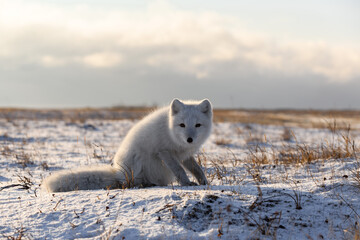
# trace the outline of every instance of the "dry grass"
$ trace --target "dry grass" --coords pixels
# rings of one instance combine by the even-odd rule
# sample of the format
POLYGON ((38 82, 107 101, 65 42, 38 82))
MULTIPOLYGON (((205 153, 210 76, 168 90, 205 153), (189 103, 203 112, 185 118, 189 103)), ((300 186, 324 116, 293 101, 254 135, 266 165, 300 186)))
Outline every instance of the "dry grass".
POLYGON ((290 128, 286 127, 284 127, 284 130, 282 136, 282 140, 287 142, 295 140, 294 139, 294 134, 291 130, 290 128))
POLYGON ((90 108, 68 109, 32 109, 10 108, 0 108, 0 118, 7 119, 8 122, 12 122, 13 119, 40 120, 63 120, 72 123, 83 123, 90 119, 118 120, 123 119, 138 119, 144 116, 150 112, 155 108, 153 107, 113 107, 111 108, 90 108))
POLYGON ((354 185, 360 189, 360 161, 358 158, 354 168, 352 170, 351 168, 352 179, 354 183, 354 185))
POLYGON ((274 160, 276 164, 308 164, 318 160, 336 159, 353 158, 357 158, 356 153, 358 151, 354 140, 351 135, 350 129, 348 127, 346 131, 338 129, 332 125, 329 129, 332 133, 332 137, 329 139, 325 139, 325 143, 315 144, 302 143, 298 142, 295 135, 292 135, 295 140, 296 144, 295 145, 291 144, 284 145, 282 149, 274 160))
MULTIPOLYGON (((244 139, 247 147, 246 156, 242 159, 238 159, 233 153, 223 158, 207 159, 206 155, 202 153, 198 160, 204 165, 209 166, 209 173, 208 177, 211 184, 214 180, 218 180, 223 184, 235 184, 234 178, 238 182, 242 181, 239 177, 239 173, 233 173, 234 167, 238 166, 240 162, 244 163, 248 175, 259 185, 263 182, 262 173, 262 169, 267 165, 280 166, 278 165, 301 166, 305 166, 320 161, 339 159, 340 160, 350 158, 357 159, 357 153, 359 150, 352 136, 352 129, 349 124, 340 124, 335 120, 326 122, 326 127, 331 134, 327 139, 323 139, 320 143, 312 143, 300 142, 290 128, 285 127, 280 139, 283 143, 282 147, 272 145, 272 144, 263 133, 258 132, 249 125, 245 126, 245 130, 239 134, 246 135, 244 139)), ((219 133, 215 131, 216 138, 214 143, 219 146, 228 147, 232 140, 229 140, 219 133)), ((357 168, 352 169, 354 182, 360 187, 360 160, 357 168)), ((298 192, 294 192, 293 199, 300 206, 301 197, 298 192)))
POLYGON ((256 226, 256 230, 251 234, 255 236, 259 233, 264 236, 269 236, 273 238, 271 239, 277 239, 277 234, 276 234, 278 227, 279 229, 282 213, 280 212, 275 212, 269 217, 262 218, 260 215, 257 219, 253 216, 249 214, 245 214, 245 219, 247 223, 247 225, 252 226, 256 226))
POLYGON ((347 123, 355 124, 360 122, 360 111, 353 110, 326 110, 322 111, 318 110, 243 110, 245 109, 237 110, 230 110, 214 109, 214 118, 215 122, 226 122, 253 123, 265 125, 278 125, 286 127, 293 126, 317 128, 327 128, 328 126, 326 120, 333 119, 339 119, 337 129, 346 128, 347 123))
MULTIPOLYGON (((345 122, 353 124, 360 123, 360 111, 354 110, 287 110, 285 109, 271 110, 232 109, 214 109, 214 122, 225 122, 252 123, 267 125, 278 125, 287 127, 292 126, 323 128, 328 128, 327 123, 323 120, 332 119, 339 119, 338 124, 338 129, 346 126, 345 122)), ((143 117, 157 107, 113 107, 111 108, 91 108, 69 109, 34 109, 0 108, 0 118, 6 119, 11 123, 13 119, 46 120, 63 120, 74 123, 83 123, 87 120, 92 119, 115 120, 126 119, 138 119, 143 117)))
POLYGON ((24 168, 30 165, 34 165, 33 157, 25 148, 25 147, 27 143, 25 140, 21 142, 12 142, 12 144, 7 144, 9 145, 4 144, 0 149, 0 154, 10 160, 14 160, 16 164, 18 164, 24 168))
POLYGON ((215 140, 215 144, 219 146, 226 146, 230 144, 231 144, 232 141, 229 139, 223 138, 219 138, 215 140))
MULTIPOLYGON (((3 235, 4 239, 11 240, 20 240, 24 239, 26 230, 22 225, 21 227, 16 229, 12 236, 10 235, 3 235)), ((30 239, 32 238, 28 238, 26 239, 30 239)))

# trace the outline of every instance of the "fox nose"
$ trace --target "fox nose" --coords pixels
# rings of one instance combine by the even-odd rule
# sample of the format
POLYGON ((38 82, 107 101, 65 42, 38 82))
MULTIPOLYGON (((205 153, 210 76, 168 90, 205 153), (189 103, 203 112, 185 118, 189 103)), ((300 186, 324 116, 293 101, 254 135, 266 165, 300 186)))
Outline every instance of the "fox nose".
POLYGON ((189 137, 187 140, 188 143, 192 143, 193 141, 193 139, 189 137))

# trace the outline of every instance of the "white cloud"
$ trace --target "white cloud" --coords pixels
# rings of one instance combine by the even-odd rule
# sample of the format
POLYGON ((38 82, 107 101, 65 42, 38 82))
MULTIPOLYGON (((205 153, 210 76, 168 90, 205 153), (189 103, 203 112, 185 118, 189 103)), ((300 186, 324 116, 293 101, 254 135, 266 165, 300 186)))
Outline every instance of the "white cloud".
POLYGON ((100 52, 102 53, 95 53, 88 55, 84 56, 82 60, 84 64, 92 67, 99 68, 107 68, 114 67, 120 64, 122 60, 121 54, 120 56, 119 54, 104 52, 100 52))
POLYGON ((234 66, 233 71, 236 75, 238 66, 245 63, 249 64, 260 71, 270 74, 275 72, 291 76, 314 74, 324 77, 330 81, 344 82, 360 76, 360 52, 350 47, 337 46, 324 43, 316 43, 300 42, 291 40, 284 42, 277 41, 276 37, 260 35, 244 29, 240 19, 211 12, 196 12, 178 10, 163 2, 150 2, 148 9, 134 11, 106 10, 88 6, 62 7, 54 5, 41 5, 23 1, 0 1, 0 60, 3 66, 8 65, 12 67, 24 64, 39 64, 45 67, 52 67, 79 64, 95 68, 109 68, 133 66, 144 66, 160 68, 191 74, 200 79, 205 79, 209 77, 215 72, 219 72, 224 63, 234 66))
POLYGON ((55 67, 62 66, 64 65, 66 61, 63 59, 62 59, 48 55, 47 55, 40 57, 40 62, 43 66, 50 67, 55 67))

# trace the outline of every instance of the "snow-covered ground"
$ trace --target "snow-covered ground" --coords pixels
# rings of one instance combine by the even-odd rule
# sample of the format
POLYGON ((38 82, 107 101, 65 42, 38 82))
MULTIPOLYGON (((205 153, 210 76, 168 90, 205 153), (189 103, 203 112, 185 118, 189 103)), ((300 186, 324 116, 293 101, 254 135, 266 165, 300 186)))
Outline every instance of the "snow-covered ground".
MULTIPOLYGON (((204 167, 210 186, 181 187, 176 182, 173 186, 111 190, 79 191, 55 194, 41 191, 39 186, 45 177, 56 171, 89 165, 109 164, 125 134, 136 121, 124 120, 118 121, 92 120, 81 123, 60 120, 46 121, 0 119, 0 238, 17 239, 359 239, 360 235, 360 161, 351 148, 346 153, 345 144, 335 148, 344 141, 342 133, 333 133, 329 130, 292 127, 290 132, 281 126, 269 126, 229 123, 216 123, 211 136, 198 155, 198 159, 204 167), (315 160, 310 156, 300 155, 302 148, 303 154, 335 149, 343 155, 335 158, 333 153, 329 159, 315 160), (294 158, 299 158, 301 163, 295 163, 294 158)), ((355 130, 350 133, 356 144, 360 137, 359 131, 355 130)))

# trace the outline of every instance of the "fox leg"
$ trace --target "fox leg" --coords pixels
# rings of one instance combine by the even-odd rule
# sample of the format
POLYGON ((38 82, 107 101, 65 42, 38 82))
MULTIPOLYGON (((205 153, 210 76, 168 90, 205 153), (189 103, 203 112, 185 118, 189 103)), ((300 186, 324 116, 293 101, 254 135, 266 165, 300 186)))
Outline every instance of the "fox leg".
POLYGON ((160 158, 171 171, 172 171, 176 178, 182 186, 189 186, 196 185, 196 183, 191 182, 186 174, 185 170, 183 168, 178 160, 179 159, 174 158, 169 152, 163 151, 164 152, 159 152, 159 155, 158 155, 160 158))
POLYGON ((190 158, 186 159, 183 163, 184 167, 192 173, 195 177, 201 186, 202 185, 207 185, 208 183, 205 175, 203 171, 199 165, 197 163, 194 158, 194 157, 191 156, 190 158))

